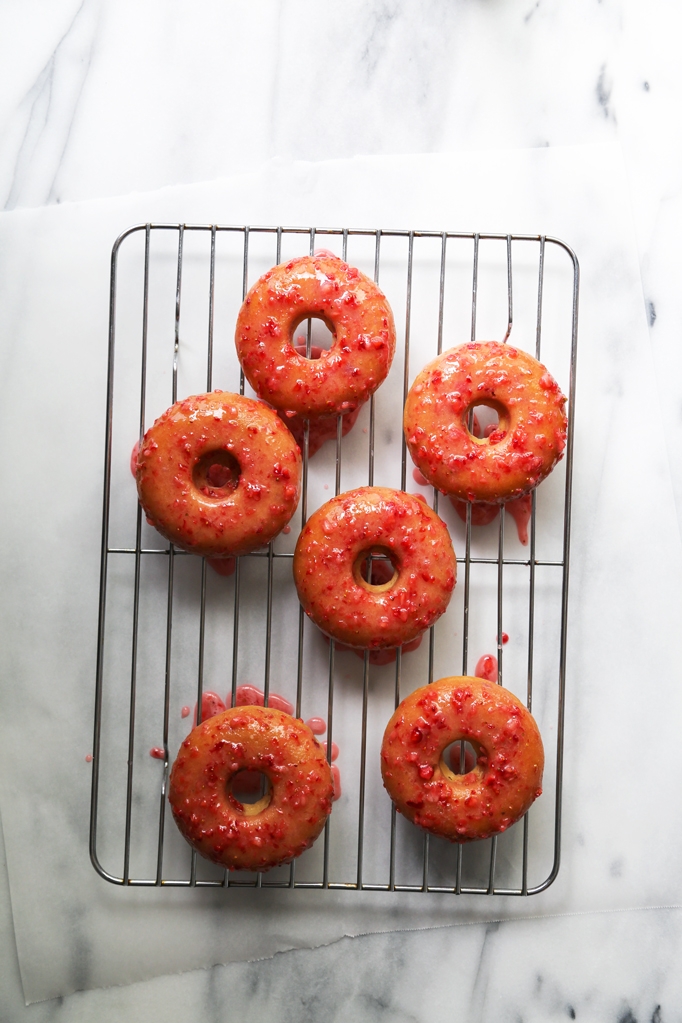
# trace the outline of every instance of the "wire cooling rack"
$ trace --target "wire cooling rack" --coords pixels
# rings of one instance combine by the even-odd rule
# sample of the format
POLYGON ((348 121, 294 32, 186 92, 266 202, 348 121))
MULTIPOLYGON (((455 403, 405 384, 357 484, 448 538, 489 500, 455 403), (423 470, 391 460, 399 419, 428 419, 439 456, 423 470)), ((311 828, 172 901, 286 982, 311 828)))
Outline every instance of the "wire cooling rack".
MULTIPOLYGON (((90 855, 97 873, 113 884, 134 886, 261 887, 512 895, 532 895, 549 887, 559 871, 572 465, 579 273, 577 257, 563 241, 545 236, 424 231, 143 224, 121 233, 112 250, 102 542, 90 835, 90 855), (428 486, 420 489, 449 525, 458 559, 458 580, 451 606, 418 650, 380 667, 326 642, 299 607, 290 571, 295 536, 312 509, 340 491, 374 483, 407 489, 413 481, 401 427, 401 407, 415 374, 446 347, 488 337, 509 340, 544 361, 569 397, 566 457, 532 497, 528 544, 523 547, 503 506, 497 522, 480 528, 458 518, 449 502, 428 486), (309 459, 307 424, 304 431, 302 499, 289 536, 281 535, 266 548, 237 559, 233 576, 219 577, 204 560, 172 547, 144 522, 128 466, 131 448, 166 406, 189 394, 213 389, 246 390, 234 350, 235 317, 249 285, 270 266, 323 245, 379 281, 394 310, 399 339, 393 369, 346 438, 338 417, 336 439, 309 459), (168 821, 167 784, 174 753, 191 726, 192 702, 200 720, 203 691, 228 688, 234 706, 238 685, 261 683, 266 704, 272 692, 286 693, 298 716, 325 716, 329 759, 337 739, 343 791, 317 844, 295 862, 264 874, 229 873, 196 857, 168 821), (521 697, 539 722, 546 749, 545 792, 520 822, 499 837, 462 847, 428 835, 398 816, 380 782, 379 749, 383 728, 406 693, 444 675, 473 673, 473 658, 494 647, 501 681, 521 697)), ((306 340, 309 353, 318 321, 308 321, 306 340)))

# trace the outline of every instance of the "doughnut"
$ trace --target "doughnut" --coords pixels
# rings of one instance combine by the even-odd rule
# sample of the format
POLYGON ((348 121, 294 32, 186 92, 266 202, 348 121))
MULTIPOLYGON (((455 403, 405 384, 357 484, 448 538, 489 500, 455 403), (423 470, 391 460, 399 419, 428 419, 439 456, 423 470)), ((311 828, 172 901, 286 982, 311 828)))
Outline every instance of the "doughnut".
POLYGON ((517 697, 497 684, 474 677, 449 677, 419 689, 402 701, 386 727, 381 750, 381 768, 384 785, 399 812, 425 830, 458 843, 487 838, 508 828, 520 818, 541 793, 544 753, 540 735, 533 717, 517 697), (445 761, 444 753, 450 744, 459 739, 467 740, 477 753, 476 765, 464 775, 455 774, 445 761))
POLYGON ((413 495, 382 487, 365 487, 344 493, 332 499, 310 516, 299 537, 293 559, 294 579, 301 603, 306 613, 324 633, 348 646, 372 650, 402 646, 409 643, 435 623, 447 608, 456 579, 456 559, 446 526, 424 501, 413 495), (379 584, 369 583, 363 575, 370 553, 388 558, 393 570, 389 579, 379 584))
POLYGON ((388 375, 395 349, 395 327, 391 310, 379 287, 361 272, 332 254, 320 253, 295 259, 275 267, 262 276, 248 292, 238 316, 235 337, 237 353, 246 378, 259 396, 277 409, 308 418, 341 414, 352 410, 366 401, 388 375), (317 359, 308 359, 295 350, 293 338, 296 327, 308 317, 322 318, 334 335, 332 346, 317 359))
POLYGON ((184 399, 163 413, 146 433, 137 457, 136 478, 140 502, 150 524, 172 543, 191 553, 215 557, 245 554, 268 543, 286 525, 295 512, 300 494, 301 458, 298 446, 275 412, 261 401, 226 392, 217 391, 184 399))
POLYGON ((567 422, 564 406, 566 400, 555 381, 542 364, 520 349, 496 342, 465 343, 444 353, 424 368, 416 378, 408 394, 404 411, 405 437, 413 460, 427 480, 443 493, 461 500, 489 503, 500 503, 530 492, 546 477, 561 457, 565 447, 567 422), (499 416, 498 426, 486 437, 476 437, 467 428, 468 411, 480 404, 493 408, 499 416))
POLYGON ((229 869, 263 871, 290 861, 309 848, 320 833, 331 810, 333 791, 332 773, 323 750, 311 731, 303 722, 277 709, 249 706, 227 709, 195 727, 182 743, 170 773, 169 800, 175 820, 184 837, 202 856, 229 869), (244 772, 260 772, 267 779, 266 793, 255 803, 238 802, 231 785, 244 772))

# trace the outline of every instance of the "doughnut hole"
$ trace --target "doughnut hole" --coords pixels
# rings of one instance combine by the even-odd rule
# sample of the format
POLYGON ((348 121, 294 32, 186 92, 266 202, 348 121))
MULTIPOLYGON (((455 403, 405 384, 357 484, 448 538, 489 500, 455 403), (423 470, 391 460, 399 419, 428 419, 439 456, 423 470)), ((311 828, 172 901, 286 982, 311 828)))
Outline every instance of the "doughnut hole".
POLYGON ((259 771, 244 769, 235 773, 228 783, 228 792, 233 803, 247 816, 254 816, 265 810, 270 804, 272 797, 272 787, 266 775, 259 771))
POLYGON ((393 552, 384 547, 376 547, 360 552, 353 565, 353 575, 357 584, 372 593, 384 592, 390 589, 398 579, 399 573, 399 568, 397 560, 393 552))
POLYGON ((311 333, 311 346, 309 359, 313 360, 319 359, 329 351, 335 342, 336 338, 332 325, 326 318, 320 315, 309 317, 299 321, 295 326, 292 332, 292 343, 297 353, 304 358, 309 358, 306 354, 307 346, 307 333, 308 323, 310 323, 311 333))
POLYGON ((241 468, 236 458, 230 452, 223 450, 216 450, 205 453, 197 462, 193 470, 193 481, 195 486, 204 493, 215 492, 209 496, 222 497, 237 488, 241 473, 241 468))
POLYGON ((489 400, 472 403, 466 410, 464 416, 467 429, 470 435, 478 442, 483 442, 487 441, 491 444, 497 443, 503 439, 509 429, 510 419, 508 411, 501 403, 489 400))
POLYGON ((451 743, 442 751, 439 765, 445 777, 452 780, 474 771, 478 766, 481 749, 477 744, 473 744, 468 740, 460 739, 451 743))

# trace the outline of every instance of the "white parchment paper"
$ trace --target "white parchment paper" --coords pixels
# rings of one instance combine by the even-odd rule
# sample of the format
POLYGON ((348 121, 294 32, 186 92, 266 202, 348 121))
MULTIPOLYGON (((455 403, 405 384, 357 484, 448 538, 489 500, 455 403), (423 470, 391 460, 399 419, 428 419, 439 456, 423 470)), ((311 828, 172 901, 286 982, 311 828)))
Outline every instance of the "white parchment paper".
MULTIPOLYGON (((227 961, 268 956, 281 949, 322 944, 344 934, 532 914, 675 902, 682 895, 674 853, 681 832, 676 780, 682 755, 675 741, 681 708, 674 639, 680 616, 679 576, 682 558, 658 410, 647 402, 655 388, 624 174, 618 150, 609 146, 449 157, 361 158, 318 165, 272 162, 256 175, 113 200, 6 214, 0 218, 1 384, 0 429, 6 497, 2 505, 2 638, 1 801, 16 933, 25 992, 28 1001, 227 961), (557 883, 533 900, 357 893, 144 890, 118 889, 98 878, 88 860, 87 831, 96 637, 110 248, 123 228, 147 220, 337 225, 541 233, 559 235, 577 251, 582 269, 562 868, 557 883)), ((398 438, 399 409, 386 409, 395 427, 378 464, 377 482, 398 486, 391 451, 398 438)), ((125 430, 117 460, 122 523, 134 494, 125 466, 125 430)), ((239 681, 251 681, 259 663, 258 643, 250 642, 239 681)), ((328 462, 321 458, 311 492, 318 504, 325 499, 328 462)), ((350 781, 357 770, 349 743, 343 761, 343 731, 349 722, 338 722, 342 769, 350 781)), ((487 624, 480 627, 478 655, 495 641, 487 624)), ((291 682, 274 674, 273 687, 291 697, 291 682)), ((446 645, 435 674, 451 673, 446 645)), ((149 745, 158 735, 149 704, 149 745)), ((421 341, 412 336, 415 373, 421 341)), ((552 725, 551 707, 536 711, 552 725)), ((350 467, 342 488, 355 485, 350 467)), ((303 715, 324 711, 312 702, 303 715)), ((142 770, 158 767, 148 756, 142 770)))

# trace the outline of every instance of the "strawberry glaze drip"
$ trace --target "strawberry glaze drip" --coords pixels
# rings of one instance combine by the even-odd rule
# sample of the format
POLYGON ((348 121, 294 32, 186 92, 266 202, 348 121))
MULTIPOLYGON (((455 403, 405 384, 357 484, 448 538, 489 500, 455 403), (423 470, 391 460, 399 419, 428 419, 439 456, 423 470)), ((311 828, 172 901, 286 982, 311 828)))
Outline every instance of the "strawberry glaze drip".
MULTIPOLYGON (((369 663, 376 666, 384 666, 395 662, 397 658, 397 647, 374 650, 370 650, 368 655, 369 663)), ((335 650, 341 652, 351 652, 364 661, 365 650, 360 648, 352 647, 337 641, 335 643, 335 650)), ((409 643, 405 644, 400 648, 402 655, 409 653, 417 649, 421 645, 424 635, 423 633, 409 643)), ((323 638, 328 645, 329 641, 329 637, 323 634, 323 638)))
POLYGON ((326 723, 323 718, 316 717, 312 717, 305 722, 305 723, 315 735, 322 735, 326 730, 326 723))
MULTIPOLYGON (((253 685, 249 684, 244 684, 237 687, 236 694, 235 706, 264 706, 264 691, 253 685)), ((268 698, 268 706, 288 714, 293 715, 294 711, 294 707, 292 703, 284 697, 274 692, 270 692, 268 698)), ((232 706, 231 692, 227 694, 226 702, 228 707, 232 706)))
POLYGON ((163 748, 159 747, 152 747, 149 752, 150 757, 161 760, 165 760, 165 753, 163 748))
MULTIPOLYGON (((505 502, 505 509, 515 521, 519 542, 524 545, 528 545, 528 529, 532 508, 532 495, 528 494, 505 502)), ((499 506, 494 504, 488 504, 477 502, 471 502, 471 526, 483 526, 492 523, 497 517, 499 513, 499 506)), ((450 498, 452 504, 462 521, 466 522, 467 502, 454 498, 450 498)))
POLYGON ((492 655, 486 654, 479 659, 476 665, 475 672, 475 676, 491 682, 497 682, 498 676, 498 663, 497 658, 492 655))
MULTIPOLYGON (((234 572, 236 567, 236 559, 233 557, 207 557, 207 563, 218 575, 225 577, 231 576, 234 572)), ((287 530, 289 527, 285 527, 287 530)))

